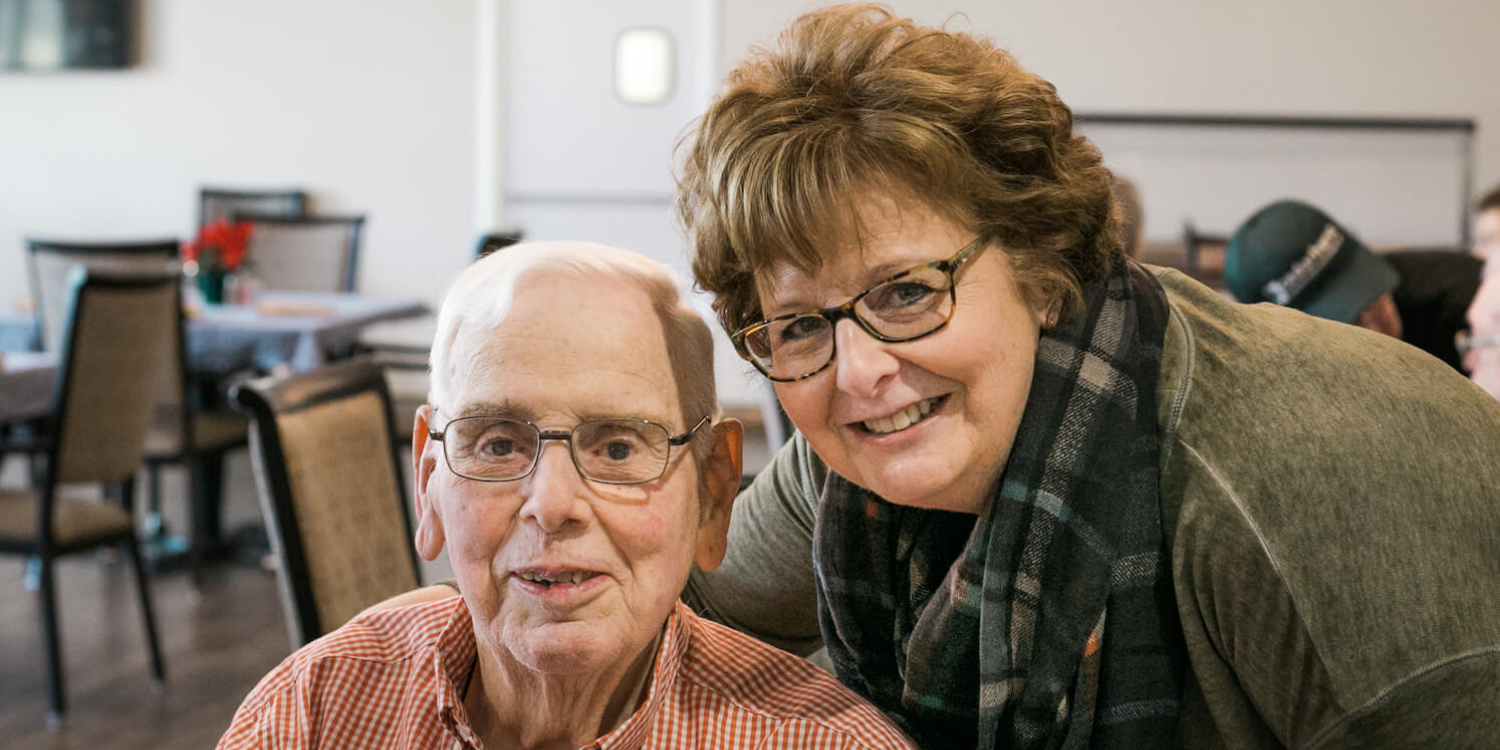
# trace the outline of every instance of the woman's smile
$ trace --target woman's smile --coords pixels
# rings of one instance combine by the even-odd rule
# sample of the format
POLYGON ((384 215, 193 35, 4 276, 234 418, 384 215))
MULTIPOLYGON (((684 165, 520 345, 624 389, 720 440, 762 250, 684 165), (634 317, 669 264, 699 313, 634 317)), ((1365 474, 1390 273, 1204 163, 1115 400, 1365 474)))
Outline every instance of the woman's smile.
POLYGON ((940 411, 947 398, 945 394, 944 396, 923 399, 911 403, 885 416, 861 419, 851 423, 851 427, 862 430, 874 436, 881 436, 908 431, 940 411))

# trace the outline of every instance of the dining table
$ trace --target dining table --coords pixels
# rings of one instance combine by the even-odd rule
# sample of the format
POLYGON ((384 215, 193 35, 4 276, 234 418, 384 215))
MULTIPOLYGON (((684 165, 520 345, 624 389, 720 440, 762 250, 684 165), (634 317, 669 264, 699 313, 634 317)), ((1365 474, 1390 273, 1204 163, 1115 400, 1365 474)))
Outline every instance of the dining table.
POLYGON ((50 353, 27 351, 0 351, 0 425, 27 420, 43 416, 49 411, 57 368, 57 357, 50 353))
MULTIPOLYGON (((185 357, 190 374, 201 383, 211 383, 247 372, 296 373, 310 371, 355 352, 363 330, 372 325, 430 316, 428 306, 419 300, 340 293, 265 293, 252 305, 186 303, 184 310, 185 357)), ((0 429, 49 415, 59 383, 59 357, 56 353, 32 350, 41 340, 35 316, 27 311, 0 311, 0 343, 11 350, 0 349, 0 429)), ((219 537, 217 506, 200 510, 207 513, 205 543, 215 546, 219 537)))
MULTIPOLYGON (((430 311, 420 300, 337 293, 266 293, 253 305, 190 305, 185 310, 185 351, 189 372, 199 376, 222 376, 244 371, 297 373, 313 370, 354 350, 363 328, 380 322, 422 317, 430 311)), ((41 340, 33 313, 22 311, 0 311, 0 339, 10 351, 0 350, 0 425, 45 415, 51 409, 59 364, 57 353, 25 350, 41 340)))

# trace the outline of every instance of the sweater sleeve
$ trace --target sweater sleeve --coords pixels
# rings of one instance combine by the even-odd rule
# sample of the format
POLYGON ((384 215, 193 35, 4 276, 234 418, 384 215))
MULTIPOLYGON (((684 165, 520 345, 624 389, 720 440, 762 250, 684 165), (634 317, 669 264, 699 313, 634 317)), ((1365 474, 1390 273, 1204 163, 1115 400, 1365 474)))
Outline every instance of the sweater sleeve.
POLYGON ((694 569, 682 598, 699 614, 791 652, 806 655, 821 646, 818 622, 811 547, 816 505, 827 471, 799 433, 779 450, 765 470, 738 497, 732 512, 727 553, 724 562, 711 573, 694 569))

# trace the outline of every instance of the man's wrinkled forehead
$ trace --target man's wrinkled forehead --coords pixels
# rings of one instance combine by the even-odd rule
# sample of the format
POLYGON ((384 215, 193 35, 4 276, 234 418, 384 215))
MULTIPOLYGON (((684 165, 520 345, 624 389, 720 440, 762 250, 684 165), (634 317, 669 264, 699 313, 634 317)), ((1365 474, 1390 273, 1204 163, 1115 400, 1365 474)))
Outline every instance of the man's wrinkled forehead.
MULTIPOLYGON (((586 275, 582 278, 540 277, 529 279, 518 289, 506 316, 496 326, 473 320, 460 321, 453 345, 451 392, 457 400, 511 398, 512 392, 575 405, 593 404, 587 408, 617 410, 613 417, 630 415, 656 419, 668 416, 682 400, 677 392, 674 363, 662 319, 643 290, 586 275)), ((463 408, 457 402, 448 408, 463 408)))

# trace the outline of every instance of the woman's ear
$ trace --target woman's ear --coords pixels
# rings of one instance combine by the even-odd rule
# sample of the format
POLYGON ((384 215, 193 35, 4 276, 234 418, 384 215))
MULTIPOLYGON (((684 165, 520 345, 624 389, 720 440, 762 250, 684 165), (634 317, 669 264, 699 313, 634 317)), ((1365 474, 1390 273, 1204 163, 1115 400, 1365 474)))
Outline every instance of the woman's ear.
POLYGON ((432 561, 437 558, 445 542, 445 536, 435 499, 429 492, 430 480, 437 467, 438 455, 442 450, 441 443, 430 438, 431 421, 435 412, 431 405, 425 404, 416 412, 412 440, 412 451, 415 507, 417 522, 415 544, 418 554, 425 560, 432 561))
POLYGON ((700 501, 707 504, 701 510, 694 561, 698 568, 705 571, 714 569, 722 562, 727 548, 727 536, 733 503, 737 495, 742 474, 743 426, 737 419, 727 418, 714 425, 714 444, 703 470, 707 491, 700 501))
POLYGON ((1064 304, 1061 297, 1037 293, 1029 298, 1029 309, 1040 330, 1045 332, 1057 326, 1060 321, 1064 304))

